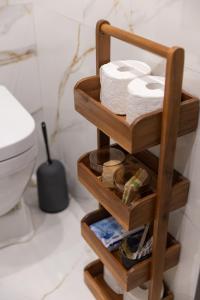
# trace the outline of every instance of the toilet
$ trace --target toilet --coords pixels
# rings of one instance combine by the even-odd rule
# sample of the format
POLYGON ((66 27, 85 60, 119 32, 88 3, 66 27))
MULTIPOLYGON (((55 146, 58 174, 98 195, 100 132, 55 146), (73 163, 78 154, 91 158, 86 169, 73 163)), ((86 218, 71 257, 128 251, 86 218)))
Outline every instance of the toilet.
POLYGON ((33 227, 29 210, 23 199, 23 194, 32 175, 34 169, 37 153, 36 134, 35 123, 33 118, 4 86, 0 86, 0 248, 29 239, 33 233, 33 227))

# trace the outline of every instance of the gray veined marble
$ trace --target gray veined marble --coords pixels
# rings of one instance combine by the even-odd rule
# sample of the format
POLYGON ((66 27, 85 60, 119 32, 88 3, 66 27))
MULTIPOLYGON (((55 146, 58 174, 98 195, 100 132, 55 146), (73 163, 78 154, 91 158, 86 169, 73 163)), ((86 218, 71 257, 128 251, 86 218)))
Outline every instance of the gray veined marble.
POLYGON ((11 64, 18 63, 25 60, 29 59, 37 55, 37 52, 36 45, 32 45, 19 49, 3 51, 0 51, 0 66, 3 66, 11 64))
POLYGON ((32 6, 23 4, 24 5, 9 5, 9 1, 7 1, 1 6, 0 7, 0 35, 5 34, 14 26, 17 21, 23 17, 28 14, 31 14, 31 7, 32 6))
MULTIPOLYGON (((60 130, 62 131, 68 128, 68 125, 64 128, 60 128, 59 126, 60 112, 61 103, 63 98, 66 86, 68 82, 69 77, 80 69, 83 62, 86 57, 96 49, 93 47, 87 49, 82 53, 80 53, 80 44, 81 28, 81 24, 78 24, 78 29, 76 41, 76 48, 70 63, 67 67, 60 82, 58 90, 58 98, 56 115, 55 128, 51 136, 51 143, 54 143, 56 136, 60 130)), ((72 124, 70 124, 70 127, 72 127, 72 124)))
POLYGON ((133 22, 134 18, 133 19, 134 12, 133 8, 132 1, 126 0, 125 1, 121 0, 110 0, 106 1, 106 0, 101 1, 96 0, 92 1, 86 1, 84 10, 83 11, 83 23, 85 24, 89 24, 92 26, 94 26, 97 20, 101 19, 105 19, 110 21, 111 22, 115 21, 115 19, 118 19, 118 21, 124 29, 127 29, 132 32, 134 31, 134 26, 133 22), (99 15, 96 14, 95 11, 98 11, 99 15))

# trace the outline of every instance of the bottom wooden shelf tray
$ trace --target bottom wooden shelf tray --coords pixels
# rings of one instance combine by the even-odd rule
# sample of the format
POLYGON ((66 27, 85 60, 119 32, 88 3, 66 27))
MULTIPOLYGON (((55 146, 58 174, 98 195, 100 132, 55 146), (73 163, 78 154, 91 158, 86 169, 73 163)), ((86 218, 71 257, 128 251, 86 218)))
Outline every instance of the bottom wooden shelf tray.
MULTIPOLYGON (((84 271, 84 279, 86 284, 94 296, 97 300, 123 300, 123 295, 116 294, 107 284, 104 280, 103 276, 104 268, 102 262, 99 260, 93 262, 86 267, 84 271)), ((173 295, 170 291, 166 291, 166 296, 162 299, 167 300, 172 300, 174 299, 173 295)))
POLYGON ((99 300, 123 300, 123 295, 119 295, 114 292, 107 284, 104 280, 103 275, 103 265, 100 260, 98 260, 93 262, 86 267, 84 271, 84 279, 86 284, 91 291, 95 298, 99 300))
MULTIPOLYGON (((96 236, 90 228, 91 224, 96 222, 109 216, 109 214, 105 209, 100 209, 96 211, 91 213, 84 217, 81 223, 81 227, 82 235, 86 241, 95 252, 102 262, 111 273, 118 283, 125 291, 129 291, 138 286, 144 283, 150 279, 151 257, 143 261, 138 263, 128 270, 124 267, 119 256, 118 252, 110 252, 96 236)), ((165 271, 177 265, 179 260, 180 252, 180 245, 174 238, 170 236, 170 242, 168 248, 166 249, 165 262, 165 271)))

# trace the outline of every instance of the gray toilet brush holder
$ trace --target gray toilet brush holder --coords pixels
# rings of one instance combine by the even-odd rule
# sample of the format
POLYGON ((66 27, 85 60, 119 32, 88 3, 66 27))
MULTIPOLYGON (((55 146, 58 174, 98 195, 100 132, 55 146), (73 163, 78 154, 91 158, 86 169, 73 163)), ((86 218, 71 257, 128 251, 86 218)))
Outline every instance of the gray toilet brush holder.
POLYGON ((41 125, 46 149, 47 157, 47 161, 39 166, 37 173, 37 182, 38 190, 39 206, 42 211, 49 213, 57 213, 62 211, 67 208, 69 202, 69 198, 67 184, 65 168, 61 162, 57 160, 52 160, 50 154, 48 142, 47 131, 45 122, 42 122, 41 125))

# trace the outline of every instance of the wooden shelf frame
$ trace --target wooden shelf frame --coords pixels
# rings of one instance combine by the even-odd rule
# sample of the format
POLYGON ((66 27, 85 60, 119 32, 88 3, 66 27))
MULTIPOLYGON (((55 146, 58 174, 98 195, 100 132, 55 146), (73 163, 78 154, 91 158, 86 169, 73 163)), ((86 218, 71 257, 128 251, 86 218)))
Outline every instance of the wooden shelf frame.
MULTIPOLYGON (((199 111, 199 104, 197 99, 187 98, 187 95, 182 94, 182 87, 184 63, 184 49, 177 47, 170 48, 112 26, 106 20, 102 20, 97 23, 96 30, 96 77, 78 83, 75 89, 75 108, 84 116, 98 127, 97 132, 97 139, 98 149, 110 145, 110 137, 114 137, 121 146, 131 153, 142 150, 160 142, 160 156, 158 168, 158 176, 156 194, 156 203, 154 215, 153 246, 152 258, 148 262, 148 267, 142 281, 151 278, 151 284, 149 294, 149 300, 160 300, 160 294, 162 286, 163 274, 166 267, 166 259, 168 251, 166 248, 168 224, 170 208, 173 197, 173 186, 174 164, 177 136, 196 130, 199 111), (102 115, 102 105, 98 103, 99 97, 98 93, 99 87, 99 70, 102 65, 110 61, 111 36, 113 37, 163 57, 166 58, 165 91, 163 108, 162 112, 157 111, 150 119, 150 123, 156 119, 153 130, 153 138, 145 144, 136 147, 140 140, 148 137, 144 135, 148 129, 146 125, 138 129, 138 138, 133 145, 133 132, 129 133, 124 141, 123 133, 128 129, 126 122, 118 117, 114 117, 106 109, 102 115), (187 119, 190 120, 190 129, 187 128, 187 119), (186 126, 187 130, 182 131, 182 127, 186 126), (188 101, 193 109, 189 109, 188 101), (103 119, 97 122, 98 117, 103 119), (106 129, 105 124, 110 124, 106 129), (116 134, 119 130, 120 135, 116 134), (93 113, 93 119, 90 118, 93 113), (109 117, 109 121, 105 119, 109 117), (184 113, 187 116, 183 117, 184 113)), ((100 257, 107 263, 105 257, 110 257, 108 254, 102 255, 101 250, 101 242, 98 245, 95 250, 100 257)), ((142 282, 133 276, 126 287, 130 288, 142 282)), ((172 266, 178 262, 178 255, 172 266)), ((138 120, 133 124, 132 131, 138 120)), ((110 268, 111 272, 113 268, 112 262, 110 268)), ((123 276, 128 276, 121 270, 123 276)), ((148 121, 149 116, 146 115, 148 121)), ((92 241, 88 238, 88 242, 92 241)))

